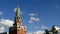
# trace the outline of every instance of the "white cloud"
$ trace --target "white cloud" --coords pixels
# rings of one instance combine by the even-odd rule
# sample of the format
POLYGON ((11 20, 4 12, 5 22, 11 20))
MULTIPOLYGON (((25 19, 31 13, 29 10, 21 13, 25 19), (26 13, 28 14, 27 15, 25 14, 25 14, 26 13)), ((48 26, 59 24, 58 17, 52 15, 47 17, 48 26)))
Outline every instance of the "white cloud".
POLYGON ((33 23, 35 21, 39 21, 41 20, 37 17, 37 18, 33 16, 37 16, 38 15, 35 13, 29 13, 31 14, 27 14, 30 16, 29 23, 33 23))
POLYGON ((39 28, 43 30, 46 29, 48 29, 48 27, 44 25, 40 25, 42 26, 35 26, 35 28, 39 28))
POLYGON ((3 12, 0 12, 0 16, 2 13, 3 12))
POLYGON ((3 33, 5 28, 6 27, 2 26, 0 28, 0 33, 3 33))
MULTIPOLYGON (((0 33, 6 32, 5 31, 6 27, 10 27, 14 25, 13 24, 14 22, 10 20, 6 19, 1 19, 0 22, 0 33)), ((7 30, 8 30, 8 29, 7 28, 7 30)))
POLYGON ((16 9, 18 8, 14 8, 15 13, 16 11, 16 9))
POLYGON ((31 17, 30 18, 29 23, 32 23, 34 21, 40 21, 40 19, 39 18, 31 17))
POLYGON ((45 32, 43 31, 36 31, 35 34, 43 34, 45 32))
POLYGON ((29 34, 33 34, 31 33, 26 33, 29 34))
POLYGON ((48 27, 44 25, 41 25, 40 28, 43 29, 48 29, 48 27))
POLYGON ((60 28, 56 26, 55 25, 56 30, 59 30, 60 28))
POLYGON ((32 13, 27 15, 31 16, 36 16, 38 14, 32 13))
POLYGON ((9 27, 13 26, 13 24, 14 22, 10 20, 6 19, 1 19, 0 22, 3 26, 8 26, 9 27))
POLYGON ((40 19, 39 18, 31 17, 30 20, 33 21, 31 20, 35 21, 39 21, 40 19))
POLYGON ((29 23, 33 23, 33 21, 29 20, 29 23))
POLYGON ((44 31, 40 30, 41 31, 32 32, 34 33, 30 32, 32 33, 26 33, 29 34, 44 34, 44 31))

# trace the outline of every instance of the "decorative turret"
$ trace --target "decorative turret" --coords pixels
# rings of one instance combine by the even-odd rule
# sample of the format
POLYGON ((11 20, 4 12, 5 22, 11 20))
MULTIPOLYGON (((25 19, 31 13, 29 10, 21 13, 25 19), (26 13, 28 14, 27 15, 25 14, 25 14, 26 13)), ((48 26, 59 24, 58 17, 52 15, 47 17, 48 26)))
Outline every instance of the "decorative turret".
POLYGON ((26 27, 24 27, 23 30, 26 30, 26 27))

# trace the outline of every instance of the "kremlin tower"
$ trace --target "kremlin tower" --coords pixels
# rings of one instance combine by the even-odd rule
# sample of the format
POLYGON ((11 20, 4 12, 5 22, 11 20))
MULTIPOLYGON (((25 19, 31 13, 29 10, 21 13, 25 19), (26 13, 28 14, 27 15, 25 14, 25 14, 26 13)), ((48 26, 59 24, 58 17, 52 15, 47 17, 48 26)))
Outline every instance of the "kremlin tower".
POLYGON ((20 16, 20 10, 19 5, 16 10, 16 14, 13 26, 9 28, 9 34, 26 34, 26 27, 23 27, 21 23, 20 16))

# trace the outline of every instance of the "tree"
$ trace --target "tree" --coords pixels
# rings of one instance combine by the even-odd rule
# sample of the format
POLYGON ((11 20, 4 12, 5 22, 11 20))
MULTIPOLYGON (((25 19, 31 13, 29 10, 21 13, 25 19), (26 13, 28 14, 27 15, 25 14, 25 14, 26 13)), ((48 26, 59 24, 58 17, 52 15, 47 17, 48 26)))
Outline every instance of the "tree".
POLYGON ((45 33, 48 34, 49 34, 49 32, 46 28, 45 30, 45 33))
POLYGON ((57 31, 56 29, 55 34, 58 34, 58 30, 57 31))
POLYGON ((55 27, 56 26, 52 26, 51 31, 53 34, 57 34, 58 32, 55 27))

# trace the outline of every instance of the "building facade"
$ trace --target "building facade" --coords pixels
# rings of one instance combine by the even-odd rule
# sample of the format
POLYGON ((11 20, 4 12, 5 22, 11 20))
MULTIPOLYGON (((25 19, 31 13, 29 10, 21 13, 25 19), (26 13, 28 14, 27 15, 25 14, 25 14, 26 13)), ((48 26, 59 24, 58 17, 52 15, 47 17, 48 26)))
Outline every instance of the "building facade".
POLYGON ((20 10, 19 5, 16 9, 16 14, 14 22, 13 27, 10 27, 9 30, 9 34, 26 34, 26 27, 22 26, 20 18, 20 10))

